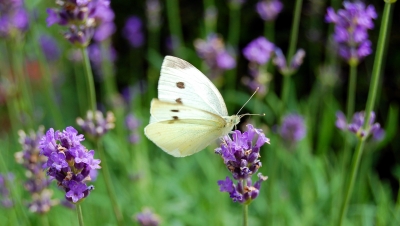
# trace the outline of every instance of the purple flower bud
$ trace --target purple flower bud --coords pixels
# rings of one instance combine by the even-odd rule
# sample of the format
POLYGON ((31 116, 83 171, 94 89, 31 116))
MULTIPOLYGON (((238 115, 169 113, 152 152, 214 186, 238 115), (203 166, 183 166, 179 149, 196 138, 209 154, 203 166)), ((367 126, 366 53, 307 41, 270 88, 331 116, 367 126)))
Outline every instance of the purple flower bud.
POLYGON ((158 226, 160 222, 158 215, 154 214, 150 209, 146 208, 140 213, 136 214, 136 216, 135 217, 140 226, 158 226))
POLYGON ((135 48, 138 48, 142 46, 144 42, 144 37, 142 29, 142 22, 140 18, 136 16, 131 16, 127 20, 123 29, 123 33, 124 37, 128 40, 131 46, 135 48))
POLYGON ((288 114, 290 115, 286 115, 283 119, 283 122, 280 128, 280 134, 284 140, 285 140, 293 144, 301 140, 305 137, 306 133, 306 129, 303 117, 299 115, 295 114, 288 114))
POLYGON ((271 21, 275 20, 278 15, 282 10, 283 8, 283 4, 279 1, 281 0, 261 0, 263 1, 259 1, 256 6, 256 10, 257 12, 264 21, 271 21))
POLYGON ((243 50, 243 53, 247 60, 263 65, 267 63, 269 60, 274 50, 274 44, 270 42, 264 37, 258 37, 247 45, 243 50))
POLYGON ((343 113, 339 111, 336 114, 337 119, 336 124, 337 127, 342 130, 346 130, 346 129, 355 134, 360 138, 367 136, 371 134, 373 135, 373 139, 375 140, 379 140, 383 139, 384 135, 384 131, 381 127, 379 123, 374 123, 375 119, 375 112, 371 112, 369 122, 366 129, 364 131, 363 127, 365 118, 365 114, 364 111, 358 112, 355 113, 352 119, 351 123, 347 124, 346 118, 345 117, 343 113))
POLYGON ((115 118, 112 112, 107 112, 107 114, 105 118, 103 114, 103 113, 99 111, 95 111, 94 115, 92 111, 88 111, 86 116, 86 120, 78 117, 76 121, 79 126, 86 132, 90 135, 94 137, 100 137, 106 134, 107 132, 115 127, 115 118))

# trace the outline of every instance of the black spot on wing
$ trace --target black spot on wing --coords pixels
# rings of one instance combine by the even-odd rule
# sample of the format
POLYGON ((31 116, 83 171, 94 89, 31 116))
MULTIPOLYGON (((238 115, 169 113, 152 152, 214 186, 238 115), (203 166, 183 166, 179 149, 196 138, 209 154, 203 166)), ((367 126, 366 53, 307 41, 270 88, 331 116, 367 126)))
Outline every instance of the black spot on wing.
POLYGON ((182 104, 182 99, 181 98, 177 98, 175 101, 179 104, 182 104))
POLYGON ((179 112, 179 110, 173 109, 172 108, 171 112, 179 112))
POLYGON ((174 116, 172 117, 174 120, 178 120, 179 119, 178 116, 174 116))
POLYGON ((182 82, 177 82, 176 85, 178 88, 183 89, 185 88, 185 84, 182 82))

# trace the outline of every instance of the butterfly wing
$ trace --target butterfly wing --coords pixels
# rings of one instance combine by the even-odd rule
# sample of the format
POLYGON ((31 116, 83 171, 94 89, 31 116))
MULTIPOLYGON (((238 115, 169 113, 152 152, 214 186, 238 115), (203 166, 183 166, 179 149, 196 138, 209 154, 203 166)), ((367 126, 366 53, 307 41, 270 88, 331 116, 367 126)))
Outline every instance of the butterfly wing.
POLYGON ((158 99, 165 102, 176 103, 191 107, 196 108, 218 115, 227 116, 227 111, 225 103, 220 93, 211 81, 201 72, 191 64, 179 58, 171 56, 166 56, 164 59, 161 70, 158 86, 158 99))
POLYGON ((209 112, 179 104, 164 102, 153 98, 151 105, 151 123, 145 129, 145 135, 164 151, 176 157, 184 157, 199 152, 219 137, 229 132, 233 128, 229 124, 228 126, 225 120, 218 115, 209 112))

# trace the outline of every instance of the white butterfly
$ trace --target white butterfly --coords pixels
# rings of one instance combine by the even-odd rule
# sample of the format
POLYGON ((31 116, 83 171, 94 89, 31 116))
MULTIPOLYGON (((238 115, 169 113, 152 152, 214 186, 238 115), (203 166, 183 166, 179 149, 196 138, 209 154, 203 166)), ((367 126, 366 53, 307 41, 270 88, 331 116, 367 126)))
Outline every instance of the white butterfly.
POLYGON ((145 135, 165 152, 176 157, 182 157, 194 154, 202 150, 218 138, 229 133, 235 125, 239 123, 241 116, 236 115, 228 116, 227 108, 221 95, 212 82, 201 72, 189 63, 179 58, 170 56, 166 56, 162 64, 161 73, 158 84, 158 99, 154 98, 151 103, 150 114, 150 124, 145 127, 145 135))

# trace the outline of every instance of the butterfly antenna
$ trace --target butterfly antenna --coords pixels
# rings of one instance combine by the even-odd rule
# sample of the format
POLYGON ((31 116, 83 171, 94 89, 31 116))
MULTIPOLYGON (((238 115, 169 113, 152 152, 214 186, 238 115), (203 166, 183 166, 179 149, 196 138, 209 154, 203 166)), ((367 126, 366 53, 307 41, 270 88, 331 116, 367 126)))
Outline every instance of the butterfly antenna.
MULTIPOLYGON (((260 87, 257 87, 253 94, 251 96, 244 104, 240 109, 237 114, 237 116, 244 107, 257 92, 258 92, 259 88, 260 87)), ((248 115, 250 114, 246 114, 244 115, 248 115)))

